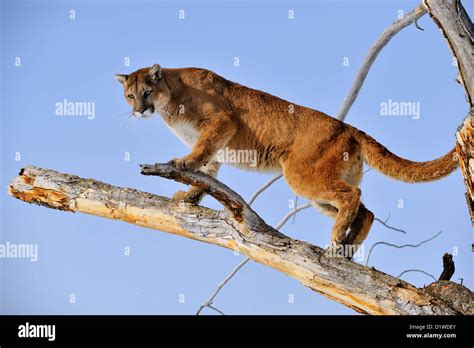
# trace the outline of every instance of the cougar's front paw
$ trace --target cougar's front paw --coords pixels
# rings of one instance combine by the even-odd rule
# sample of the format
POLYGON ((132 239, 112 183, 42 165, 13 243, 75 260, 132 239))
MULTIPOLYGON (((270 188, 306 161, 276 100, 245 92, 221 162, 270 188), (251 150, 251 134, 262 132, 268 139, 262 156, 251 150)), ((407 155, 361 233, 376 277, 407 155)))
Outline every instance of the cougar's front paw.
POLYGON ((172 200, 177 202, 186 201, 187 192, 185 191, 178 191, 174 193, 172 197, 172 200))
POLYGON ((168 163, 174 165, 177 169, 182 170, 188 169, 192 170, 196 170, 200 168, 201 166, 200 164, 195 161, 188 159, 185 157, 181 159, 176 158, 169 161, 168 163))
POLYGON ((200 191, 193 190, 189 191, 176 191, 172 197, 172 200, 176 202, 182 202, 186 203, 197 204, 202 196, 202 192, 200 191))
POLYGON ((336 257, 340 257, 344 256, 344 245, 340 243, 335 242, 331 242, 327 248, 326 247, 325 252, 327 256, 336 257))

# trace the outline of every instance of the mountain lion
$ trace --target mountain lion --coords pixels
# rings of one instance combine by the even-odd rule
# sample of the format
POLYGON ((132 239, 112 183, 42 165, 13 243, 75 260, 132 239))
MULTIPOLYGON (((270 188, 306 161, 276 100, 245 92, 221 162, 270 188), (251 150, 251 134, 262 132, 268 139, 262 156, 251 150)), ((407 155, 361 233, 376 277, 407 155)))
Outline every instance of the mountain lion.
MULTIPOLYGON (((133 115, 142 118, 149 117, 155 112, 160 114, 169 128, 191 151, 187 156, 170 161, 179 169, 200 170, 215 177, 222 161, 218 160, 219 151, 253 152, 257 159, 251 164, 244 161, 226 161, 241 168, 265 171, 282 172, 286 181, 295 194, 309 199, 315 207, 335 220, 331 236, 331 244, 336 245, 347 244, 360 245, 366 237, 375 217, 360 201, 361 191, 358 187, 362 178, 363 162, 392 178, 407 182, 424 182, 439 179, 454 171, 458 165, 455 149, 434 161, 414 162, 398 157, 365 133, 322 112, 294 104, 264 92, 252 89, 230 81, 208 70, 196 68, 165 69, 156 64, 151 67, 138 70, 129 75, 115 75, 116 79, 123 85, 125 98, 133 110, 133 115)), ((192 187, 186 192, 178 191, 172 198, 197 204, 205 194, 197 188, 192 187)))

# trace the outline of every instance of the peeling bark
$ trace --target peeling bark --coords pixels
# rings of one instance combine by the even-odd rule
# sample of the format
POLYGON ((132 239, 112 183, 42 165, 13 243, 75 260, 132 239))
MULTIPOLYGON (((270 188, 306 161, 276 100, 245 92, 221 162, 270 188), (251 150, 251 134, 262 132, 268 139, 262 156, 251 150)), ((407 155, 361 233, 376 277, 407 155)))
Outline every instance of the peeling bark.
POLYGON ((433 296, 442 298, 455 310, 464 313, 474 313, 474 304, 472 300, 472 292, 463 286, 454 282, 445 280, 440 280, 429 285, 424 288, 424 292, 433 296))
POLYGON ((311 289, 360 313, 373 314, 474 314, 473 306, 474 296, 470 290, 459 285, 463 290, 465 306, 457 306, 452 298, 444 298, 444 292, 434 293, 416 287, 402 280, 342 258, 328 255, 324 250, 314 245, 287 237, 266 224, 245 202, 239 195, 226 186, 202 173, 196 172, 179 171, 170 165, 143 166, 144 171, 201 187, 217 199, 226 207, 226 211, 218 211, 199 206, 176 203, 167 198, 128 188, 122 188, 94 180, 34 167, 25 167, 9 186, 9 194, 23 201, 69 212, 80 212, 123 221, 145 227, 178 235, 238 251, 256 261, 273 268, 292 277, 311 289))

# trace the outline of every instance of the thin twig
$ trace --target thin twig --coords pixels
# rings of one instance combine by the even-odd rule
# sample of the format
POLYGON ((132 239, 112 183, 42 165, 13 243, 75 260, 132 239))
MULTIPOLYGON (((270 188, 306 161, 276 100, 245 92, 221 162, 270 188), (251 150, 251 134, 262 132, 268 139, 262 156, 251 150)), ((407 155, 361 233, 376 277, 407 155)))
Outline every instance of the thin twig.
POLYGON ((207 301, 202 305, 201 305, 196 314, 197 315, 199 315, 202 310, 206 307, 210 307, 210 305, 212 305, 214 299, 220 291, 235 274, 250 260, 249 258, 245 258, 244 260, 240 262, 224 280, 220 283, 207 301))
POLYGON ((383 221, 380 219, 376 217, 377 218, 373 218, 375 219, 373 220, 378 222, 387 228, 401 233, 406 234, 406 231, 389 225, 387 223, 388 219, 389 221, 390 215, 390 211, 389 214, 385 221, 383 221))
POLYGON ((295 214, 293 216, 292 220, 292 224, 293 224, 296 218, 297 209, 298 205, 298 196, 296 195, 295 199, 295 203, 294 210, 295 214))
POLYGON ((282 174, 278 174, 280 175, 277 175, 272 178, 253 193, 251 197, 249 198, 248 203, 249 206, 252 205, 258 196, 275 182, 281 178, 282 176, 282 174))
POLYGON ((396 248, 403 248, 407 247, 416 248, 434 239, 439 236, 442 232, 443 231, 438 232, 438 233, 431 237, 416 244, 410 244, 398 245, 382 241, 376 243, 372 245, 371 249, 369 251, 365 265, 367 266, 372 252, 374 248, 378 245, 384 245, 396 248))
POLYGON ((222 315, 225 315, 225 313, 213 306, 209 304, 210 305, 206 306, 212 309, 222 315))
POLYGON ((429 273, 422 270, 414 269, 409 269, 404 271, 397 276, 397 278, 401 278, 401 276, 407 273, 411 272, 415 272, 422 273, 430 277, 435 281, 437 281, 437 280, 434 276, 429 273))
POLYGON ((349 110, 356 99, 360 91, 366 77, 370 69, 376 58, 382 49, 391 39, 391 38, 401 30, 414 22, 425 14, 426 10, 422 4, 417 7, 402 18, 398 20, 382 32, 368 52, 358 72, 355 80, 348 94, 345 98, 337 117, 337 118, 343 122, 349 110))
POLYGON ((311 203, 307 203, 299 206, 295 206, 295 209, 287 213, 280 221, 275 227, 275 229, 279 230, 282 226, 283 227, 290 218, 295 215, 300 211, 305 209, 311 206, 311 203))
POLYGON ((420 30, 423 31, 424 31, 424 29, 418 25, 418 23, 416 19, 415 21, 414 24, 415 22, 415 27, 420 30))

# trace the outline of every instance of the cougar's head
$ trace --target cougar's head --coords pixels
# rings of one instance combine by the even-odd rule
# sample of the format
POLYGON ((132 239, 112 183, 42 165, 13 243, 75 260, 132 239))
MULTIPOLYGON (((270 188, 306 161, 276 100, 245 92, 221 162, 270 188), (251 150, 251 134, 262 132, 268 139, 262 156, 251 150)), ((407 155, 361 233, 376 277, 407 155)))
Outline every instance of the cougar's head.
POLYGON ((129 75, 119 74, 115 75, 115 77, 123 86, 125 99, 132 108, 132 114, 137 117, 143 118, 151 116, 156 111, 166 104, 169 98, 169 90, 163 77, 160 64, 156 64, 151 67, 139 69, 129 75))

